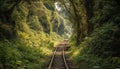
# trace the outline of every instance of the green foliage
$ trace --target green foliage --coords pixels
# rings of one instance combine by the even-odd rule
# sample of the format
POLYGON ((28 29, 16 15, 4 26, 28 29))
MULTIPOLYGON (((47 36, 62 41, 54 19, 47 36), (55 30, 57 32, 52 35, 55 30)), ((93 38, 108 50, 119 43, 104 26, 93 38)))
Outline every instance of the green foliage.
POLYGON ((8 38, 7 39, 13 38, 13 34, 12 31, 13 33, 12 27, 8 24, 4 24, 0 23, 0 37, 1 39, 0 40, 8 38))
POLYGON ((41 24, 44 28, 44 30, 46 33, 50 33, 51 30, 49 29, 51 29, 50 24, 47 18, 47 16, 43 16, 40 20, 41 24))
POLYGON ((49 51, 47 47, 46 49, 44 48, 45 46, 43 48, 37 47, 31 47, 29 46, 25 43, 19 40, 14 40, 10 42, 11 41, 5 40, 1 42, 0 43, 0 66, 1 64, 0 69, 6 69, 4 68, 10 69, 25 68, 25 69, 28 68, 26 69, 38 68, 42 68, 44 61, 45 63, 45 58, 48 54, 44 51, 42 51, 43 49, 47 51, 47 49, 50 54, 50 49, 49 51))
POLYGON ((60 35, 64 34, 64 30, 65 26, 63 22, 62 22, 58 28, 58 34, 60 35))
POLYGON ((54 5, 50 4, 51 3, 47 4, 49 3, 44 3, 45 7, 50 10, 54 11, 55 10, 54 5))
MULTIPOLYGON (((33 2, 33 0, 29 0, 23 1, 24 0, 13 1, 3 0, 5 1, 0 1, 0 41, 0 69, 40 69, 40 68, 42 69, 43 64, 45 63, 46 57, 47 56, 49 56, 52 52, 52 50, 54 46, 58 40, 63 39, 55 32, 53 32, 52 28, 54 27, 51 25, 55 23, 51 23, 53 19, 54 16, 56 16, 55 14, 53 17, 54 11, 49 9, 44 5, 47 4, 49 4, 48 1, 43 1, 40 2, 36 0, 34 0, 38 2, 33 2), (1 37, 5 39, 6 40, 1 39, 1 37), (43 3, 45 2, 45 4, 43 3), (15 35, 17 36, 14 36, 15 35)), ((51 3, 49 6, 53 9, 54 9, 53 5, 51 3)))
POLYGON ((120 15, 119 11, 120 5, 120 1, 116 0, 112 1, 114 0, 80 0, 75 2, 71 0, 68 0, 70 3, 72 9, 70 12, 78 14, 74 17, 78 19, 76 20, 73 18, 75 21, 75 23, 73 23, 74 28, 74 32, 71 38, 71 43, 73 46, 73 48, 75 47, 75 49, 72 49, 71 50, 71 56, 75 61, 80 69, 114 69, 119 68, 120 63, 119 62, 120 56, 119 49, 120 43, 119 45, 120 39, 120 19, 119 15, 120 15), (78 47, 76 47, 74 46, 77 43, 79 44, 78 47), (81 20, 78 22, 76 21, 81 20))
POLYGON ((117 38, 119 39, 120 37, 118 37, 116 38, 115 32, 116 34, 117 32, 117 30, 118 26, 114 25, 116 24, 110 23, 111 24, 107 23, 105 24, 101 27, 94 30, 94 33, 90 35, 91 36, 85 38, 83 42, 81 43, 79 47, 74 50, 73 49, 72 56, 75 60, 76 63, 80 65, 79 67, 81 68, 82 65, 83 67, 83 69, 88 69, 86 68, 93 69, 113 69, 118 67, 120 63, 119 64, 119 59, 120 59, 118 54, 119 50, 115 48, 118 48, 118 44, 117 46, 116 43, 113 42, 115 42, 117 38))
POLYGON ((3 0, 5 1, 0 1, 0 10, 3 12, 8 10, 12 7, 14 3, 9 1, 10 0, 3 0))
POLYGON ((43 31, 43 28, 40 23, 38 19, 38 16, 31 16, 29 19, 29 24, 30 28, 31 28, 35 30, 43 31))

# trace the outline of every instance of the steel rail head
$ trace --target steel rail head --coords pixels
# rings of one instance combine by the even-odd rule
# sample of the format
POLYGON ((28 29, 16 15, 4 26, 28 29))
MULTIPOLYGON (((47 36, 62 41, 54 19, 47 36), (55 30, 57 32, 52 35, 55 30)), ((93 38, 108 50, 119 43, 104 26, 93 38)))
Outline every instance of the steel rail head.
POLYGON ((70 69, 69 68, 67 64, 65 56, 64 47, 63 48, 63 58, 66 69, 70 69))
MULTIPOLYGON (((66 69, 70 69, 69 68, 67 64, 65 56, 64 47, 63 48, 62 55, 63 59, 66 69)), ((49 65, 48 69, 51 69, 55 55, 57 48, 58 47, 56 47, 52 57, 49 65)))
POLYGON ((52 57, 49 65, 48 69, 51 69, 53 61, 57 48, 58 47, 56 47, 52 57))

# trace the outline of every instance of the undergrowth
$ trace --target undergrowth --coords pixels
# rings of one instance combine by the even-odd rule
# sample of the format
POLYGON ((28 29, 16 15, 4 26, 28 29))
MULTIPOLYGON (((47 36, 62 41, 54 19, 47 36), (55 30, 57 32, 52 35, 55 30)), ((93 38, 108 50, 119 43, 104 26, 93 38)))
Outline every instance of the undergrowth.
POLYGON ((0 41, 0 69, 43 69, 43 67, 46 62, 47 57, 51 55, 54 44, 55 43, 62 38, 56 34, 56 36, 54 33, 54 36, 50 35, 52 36, 48 36, 44 33, 40 33, 38 36, 38 34, 30 36, 29 34, 23 32, 19 34, 19 37, 21 38, 10 40, 6 40, 0 41))
POLYGON ((46 56, 48 56, 48 51, 50 54, 51 50, 50 50, 46 47, 44 46, 43 48, 38 47, 32 47, 28 46, 25 42, 21 42, 20 40, 15 40, 11 41, 5 40, 1 42, 0 43, 0 69, 22 69, 20 68, 27 69, 31 69, 36 68, 34 69, 42 68, 43 64, 45 61, 46 56), (43 49, 45 50, 43 51, 42 49, 43 49))
POLYGON ((120 38, 119 36, 115 36, 120 34, 116 32, 120 31, 118 30, 118 26, 112 23, 105 23, 107 24, 103 24, 103 26, 98 28, 94 30, 93 34, 92 34, 88 37, 85 38, 83 42, 81 42, 81 44, 77 47, 74 46, 74 42, 71 42, 72 49, 70 50, 71 52, 69 55, 74 61, 78 66, 79 69, 114 69, 119 68, 120 64, 120 58, 118 54, 119 50, 118 47, 119 45, 117 44, 119 40, 120 38), (116 40, 117 38, 118 40, 116 40))

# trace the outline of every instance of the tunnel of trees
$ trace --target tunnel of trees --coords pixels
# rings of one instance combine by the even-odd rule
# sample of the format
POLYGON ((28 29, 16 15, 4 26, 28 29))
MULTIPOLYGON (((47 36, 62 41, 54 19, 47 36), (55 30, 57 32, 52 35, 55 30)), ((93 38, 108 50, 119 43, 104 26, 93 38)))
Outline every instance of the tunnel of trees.
POLYGON ((41 67, 43 67, 45 63, 45 61, 50 55, 51 54, 54 47, 58 42, 64 39, 69 39, 69 43, 70 47, 68 56, 70 57, 79 69, 115 69, 120 68, 120 1, 118 0, 0 0, 0 69, 40 69, 38 68, 45 69, 41 67))

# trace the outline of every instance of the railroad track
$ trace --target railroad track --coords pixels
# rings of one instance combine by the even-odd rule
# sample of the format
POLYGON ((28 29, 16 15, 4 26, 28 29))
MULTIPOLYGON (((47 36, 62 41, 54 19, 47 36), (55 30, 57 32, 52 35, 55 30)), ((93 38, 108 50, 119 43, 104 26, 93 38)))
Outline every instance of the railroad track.
POLYGON ((55 50, 51 59, 50 63, 48 67, 48 69, 69 69, 69 68, 66 61, 65 54, 64 46, 57 46, 55 49, 55 50))

